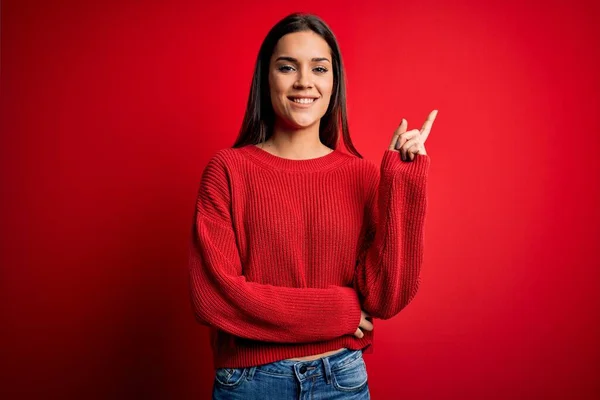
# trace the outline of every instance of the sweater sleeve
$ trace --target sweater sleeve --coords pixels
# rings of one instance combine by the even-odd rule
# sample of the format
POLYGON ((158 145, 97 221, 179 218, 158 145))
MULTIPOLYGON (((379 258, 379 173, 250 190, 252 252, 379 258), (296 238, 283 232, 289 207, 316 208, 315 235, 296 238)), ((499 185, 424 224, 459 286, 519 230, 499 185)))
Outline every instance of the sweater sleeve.
POLYGON ((375 318, 388 319, 396 315, 412 301, 419 287, 421 267, 423 257, 424 225, 426 213, 426 185, 430 159, 429 155, 417 155, 413 161, 408 162, 402 161, 399 153, 392 150, 386 150, 379 169, 375 168, 375 176, 371 182, 365 213, 365 227, 362 249, 359 254, 354 284, 361 300, 362 309, 375 318))
POLYGON ((212 326, 236 336, 255 340, 275 342, 309 342, 327 340, 347 334, 353 334, 359 325, 361 313, 360 303, 354 287, 330 286, 326 288, 300 288, 277 286, 248 281, 244 275, 230 213, 230 191, 228 170, 224 159, 214 156, 209 162, 202 175, 195 213, 191 238, 189 258, 190 290, 192 304, 196 317, 202 324, 212 326))

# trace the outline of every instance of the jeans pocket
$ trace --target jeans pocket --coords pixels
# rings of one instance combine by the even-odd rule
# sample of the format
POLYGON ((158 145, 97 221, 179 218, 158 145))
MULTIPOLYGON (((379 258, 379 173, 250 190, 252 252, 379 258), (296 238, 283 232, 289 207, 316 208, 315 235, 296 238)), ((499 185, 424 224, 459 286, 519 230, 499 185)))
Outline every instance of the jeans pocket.
POLYGON ((243 381, 247 373, 247 368, 217 368, 215 375, 215 380, 217 384, 223 387, 232 388, 239 386, 243 381))
POLYGON ((362 390, 365 386, 367 384, 368 378, 365 361, 361 356, 355 360, 337 369, 332 369, 332 378, 333 386, 340 391, 349 392, 356 392, 362 390))

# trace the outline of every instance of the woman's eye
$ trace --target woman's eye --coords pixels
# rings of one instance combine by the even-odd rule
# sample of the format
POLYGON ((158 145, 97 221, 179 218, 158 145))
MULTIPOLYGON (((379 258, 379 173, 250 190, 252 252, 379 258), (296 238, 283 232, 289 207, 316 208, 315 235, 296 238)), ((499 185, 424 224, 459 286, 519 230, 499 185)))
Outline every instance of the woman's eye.
POLYGON ((284 72, 288 72, 294 69, 292 68, 294 67, 287 65, 283 65, 278 68, 279 71, 284 72))
MULTIPOLYGON (((288 72, 293 71, 296 69, 292 66, 288 65, 283 65, 276 68, 281 72, 288 72)), ((320 74, 324 74, 324 73, 328 72, 328 69, 320 66, 315 68, 312 70, 320 74)))

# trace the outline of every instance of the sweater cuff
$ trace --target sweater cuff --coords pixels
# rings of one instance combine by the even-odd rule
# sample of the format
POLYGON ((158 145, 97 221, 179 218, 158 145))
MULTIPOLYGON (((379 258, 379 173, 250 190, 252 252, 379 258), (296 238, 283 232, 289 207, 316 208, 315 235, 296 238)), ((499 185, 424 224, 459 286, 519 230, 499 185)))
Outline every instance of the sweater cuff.
POLYGON ((413 161, 402 161, 400 153, 398 151, 390 150, 386 150, 381 163, 381 171, 382 173, 400 170, 409 175, 422 176, 426 176, 428 172, 431 160, 429 155, 416 154, 413 161))
POLYGON ((346 287, 341 288, 346 292, 348 300, 348 307, 345 312, 341 317, 341 322, 346 329, 343 330, 348 334, 353 335, 359 327, 361 319, 361 305, 357 294, 354 288, 346 287))

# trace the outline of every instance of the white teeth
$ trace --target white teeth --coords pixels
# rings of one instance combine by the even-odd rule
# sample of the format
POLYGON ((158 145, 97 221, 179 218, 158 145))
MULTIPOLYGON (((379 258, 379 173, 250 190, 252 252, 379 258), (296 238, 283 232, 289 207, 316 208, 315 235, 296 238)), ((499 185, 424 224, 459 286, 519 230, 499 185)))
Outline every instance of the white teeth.
POLYGON ((302 99, 295 98, 297 99, 292 99, 294 102, 299 103, 306 104, 314 102, 315 99, 309 98, 300 98, 302 99))

